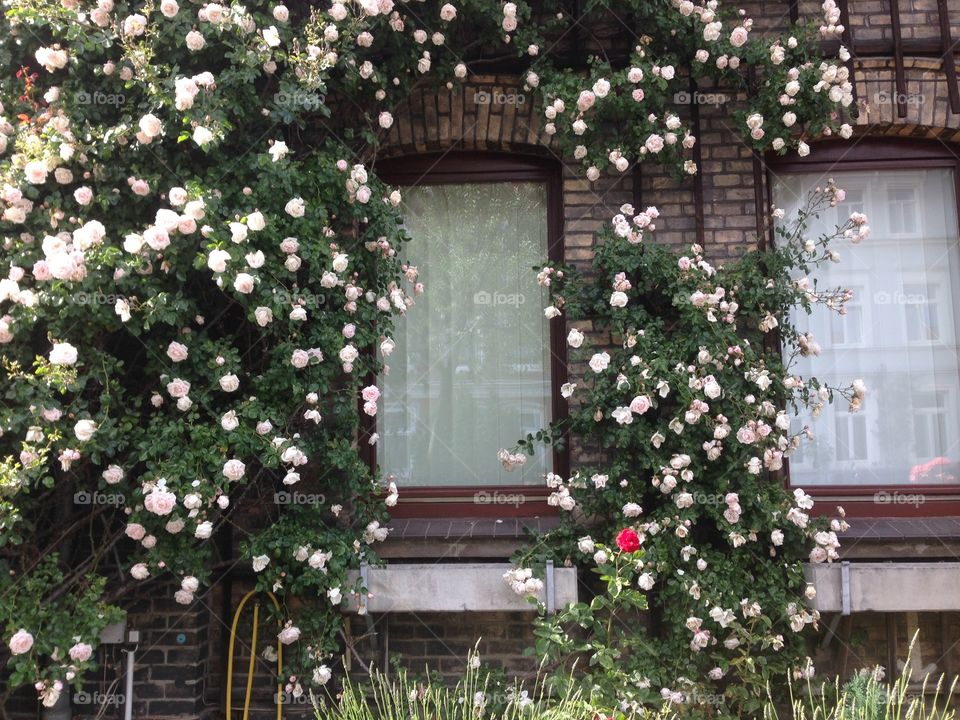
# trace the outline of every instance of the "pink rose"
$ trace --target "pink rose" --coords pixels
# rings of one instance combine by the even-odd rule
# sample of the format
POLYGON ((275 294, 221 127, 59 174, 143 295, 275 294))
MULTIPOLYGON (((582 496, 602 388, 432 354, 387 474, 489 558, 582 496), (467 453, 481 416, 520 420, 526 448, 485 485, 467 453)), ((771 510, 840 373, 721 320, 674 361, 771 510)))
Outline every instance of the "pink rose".
POLYGON ((144 231, 143 236, 143 240, 152 250, 161 251, 170 245, 170 240, 168 232, 162 227, 156 226, 152 226, 144 231))
POLYGON ((190 382, 175 377, 171 382, 167 384, 166 389, 172 398, 180 398, 185 397, 189 394, 190 388, 190 382))
POLYGON ((45 260, 39 260, 34 265, 32 271, 34 278, 38 281, 44 281, 49 280, 53 277, 48 264, 45 260))
POLYGON ((441 20, 449 22, 455 19, 457 14, 457 8, 448 2, 441 7, 440 16, 441 20))
POLYGON ((741 47, 746 44, 748 37, 748 31, 743 26, 739 26, 732 31, 730 40, 732 45, 736 47, 741 47))
POLYGON ((76 189, 74 192, 74 197, 77 203, 83 206, 87 205, 93 200, 93 191, 88 187, 84 186, 76 189))
POLYGON ((362 390, 362 397, 365 401, 372 402, 376 402, 379 398, 381 393, 377 387, 373 385, 367 387, 362 390))
POLYGON ((292 352, 291 361, 292 365, 296 368, 301 369, 307 366, 309 362, 309 355, 305 350, 299 349, 292 352))
POLYGON ((145 496, 144 501, 144 506, 148 511, 157 515, 164 516, 170 514, 176 505, 176 495, 164 488, 157 488, 145 496))
POLYGON ((9 642, 9 647, 13 655, 20 655, 29 652, 34 643, 34 638, 32 634, 21 628, 11 638, 9 642))
POLYGON ((145 181, 140 179, 130 178, 129 183, 132 191, 139 196, 145 196, 149 194, 150 190, 149 184, 145 181))
POLYGON ((632 412, 638 414, 643 414, 649 410, 651 406, 651 400, 646 396, 636 396, 631 402, 629 407, 632 412))
POLYGON ((93 649, 91 645, 87 643, 78 643, 71 647, 68 652, 71 659, 76 662, 86 662, 91 658, 93 649))
POLYGON ((579 111, 584 112, 590 109, 595 104, 596 96, 591 90, 583 90, 578 97, 577 106, 579 111))
POLYGON ((184 345, 178 342, 171 342, 167 349, 167 356, 174 362, 181 362, 187 359, 188 355, 188 348, 184 345))
POLYGON ((252 292, 254 287, 254 278, 247 273, 239 273, 234 282, 234 288, 239 292, 243 294, 248 294, 252 292))
POLYGON ((648 151, 655 154, 660 152, 664 146, 664 142, 663 138, 656 134, 651 134, 646 140, 644 144, 648 151))
POLYGON ((126 528, 125 533, 131 539, 138 541, 145 537, 145 527, 138 523, 129 523, 126 528))

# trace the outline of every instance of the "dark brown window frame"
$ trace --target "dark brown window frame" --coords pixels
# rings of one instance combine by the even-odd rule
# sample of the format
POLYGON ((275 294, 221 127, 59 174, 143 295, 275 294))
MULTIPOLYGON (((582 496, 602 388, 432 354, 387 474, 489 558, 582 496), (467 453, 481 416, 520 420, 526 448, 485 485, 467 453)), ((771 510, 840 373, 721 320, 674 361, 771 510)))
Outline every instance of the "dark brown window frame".
MULTIPOLYGON (((562 264, 564 257, 562 170, 557 162, 537 156, 488 152, 449 152, 401 157, 378 161, 375 169, 379 177, 389 184, 400 187, 423 184, 518 182, 544 182, 547 190, 547 218, 548 260, 562 264)), ((558 510, 547 505, 548 490, 545 485, 493 485, 400 487, 400 502, 390 512, 394 518, 530 517, 558 514, 558 510), (521 496, 524 500, 516 504, 478 504, 473 497, 482 491, 521 496)), ((560 393, 560 387, 568 378, 564 317, 560 316, 549 320, 551 403, 552 422, 567 417, 567 405, 560 393)), ((366 442, 376 430, 377 419, 361 413, 359 445, 367 463, 375 473, 377 466, 376 447, 366 442)), ((569 448, 552 450, 553 472, 565 477, 569 475, 569 448)))
MULTIPOLYGON (((767 170, 767 206, 772 208, 773 176, 779 173, 818 173, 937 168, 953 169, 958 222, 960 222, 960 146, 952 146, 937 140, 861 136, 848 141, 827 141, 814 145, 810 154, 803 159, 794 153, 783 156, 770 154, 764 159, 767 170)), ((951 486, 902 484, 883 486, 828 485, 803 488, 815 499, 815 512, 832 512, 835 505, 843 505, 849 517, 919 517, 960 516, 960 484, 951 486), (916 505, 896 502, 878 503, 874 497, 881 492, 923 496, 923 502, 916 505)), ((783 475, 787 489, 792 489, 787 461, 783 475)), ((771 228, 770 237, 763 239, 772 245, 775 237, 771 228)))

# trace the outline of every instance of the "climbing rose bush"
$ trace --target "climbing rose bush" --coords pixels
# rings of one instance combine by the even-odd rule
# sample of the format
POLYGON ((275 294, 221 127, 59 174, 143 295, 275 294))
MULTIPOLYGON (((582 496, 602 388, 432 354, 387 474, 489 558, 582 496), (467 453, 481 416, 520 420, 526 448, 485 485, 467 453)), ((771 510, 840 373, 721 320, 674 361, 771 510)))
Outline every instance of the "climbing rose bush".
POLYGON ((742 717, 760 711, 771 687, 784 687, 788 676, 809 677, 813 671, 803 630, 818 623, 819 613, 809 605, 816 590, 804 580, 803 562, 830 562, 838 558, 838 534, 847 528, 841 507, 833 520, 814 518, 834 509, 817 507, 803 489, 786 489, 781 470, 809 433, 791 420, 801 405, 817 412, 828 402, 846 402, 856 412, 865 398, 863 382, 837 388, 794 372, 796 358, 820 354, 817 339, 796 329, 796 315, 818 308, 842 314, 849 290, 819 287, 809 276, 819 264, 840 259, 834 243, 859 242, 870 233, 865 216, 856 213, 834 232, 814 238, 805 231, 811 217, 843 200, 844 192, 831 184, 812 194, 799 216, 788 221, 776 210, 779 240, 775 248, 752 251, 725 266, 713 266, 696 244, 684 254, 654 242, 658 211, 624 206, 603 233, 591 269, 595 282, 587 283, 572 269, 547 265, 539 275, 557 310, 562 310, 572 325, 567 340, 572 361, 585 368, 583 377, 563 388, 570 406, 570 416, 547 430, 551 440, 567 435, 576 446, 595 450, 600 459, 580 465, 571 477, 547 476, 551 504, 562 509, 563 525, 519 558, 524 564, 548 558, 593 568, 595 595, 537 622, 537 651, 562 667, 556 680, 568 678, 567 660, 583 655, 580 667, 602 713, 622 716, 647 705, 673 704, 696 716, 742 717))
MULTIPOLYGON (((11 71, 0 80, 0 354, 5 380, 0 422, 0 607, 12 689, 31 684, 48 707, 95 662, 99 631, 121 617, 120 601, 156 580, 180 604, 204 603, 207 588, 238 563, 256 572, 258 590, 275 592, 284 604, 276 642, 286 645, 281 680, 294 695, 331 679, 330 658, 340 652, 341 603, 360 588, 347 574, 374 555, 400 490, 371 472, 361 456, 360 416, 376 416, 380 392, 374 380, 393 350, 392 329, 423 289, 416 268, 404 263, 399 191, 380 182, 374 173, 378 146, 394 123, 394 110, 416 87, 466 82, 478 47, 521 58, 527 89, 543 107, 545 129, 596 180, 602 167, 624 173, 634 161, 658 162, 688 174, 696 171, 694 136, 669 106, 694 78, 730 84, 743 101, 741 129, 755 148, 808 151, 807 140, 850 130, 841 120, 851 89, 843 64, 816 56, 816 29, 760 38, 746 15, 715 3, 624 1, 617 9, 650 29, 623 71, 595 58, 587 71, 571 70, 551 49, 576 23, 559 5, 471 0, 462 4, 381 0, 303 4, 95 0, 5 0, 0 62, 11 71), (229 525, 240 547, 239 559, 222 539, 229 525)), ((527 589, 538 582, 522 573, 513 580, 527 589)), ((826 4, 825 34, 837 29, 826 4)))

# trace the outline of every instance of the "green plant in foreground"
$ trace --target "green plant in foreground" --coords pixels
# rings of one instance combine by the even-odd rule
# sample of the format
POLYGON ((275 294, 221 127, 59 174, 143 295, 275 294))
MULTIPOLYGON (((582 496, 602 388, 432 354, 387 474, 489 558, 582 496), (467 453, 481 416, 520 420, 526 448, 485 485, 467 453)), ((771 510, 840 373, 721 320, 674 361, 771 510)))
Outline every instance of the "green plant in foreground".
POLYGON ((594 717, 595 712, 579 690, 572 689, 562 696, 550 696, 538 679, 526 690, 519 681, 510 686, 498 680, 496 674, 482 665, 475 650, 469 656, 463 677, 452 687, 443 684, 433 675, 420 677, 403 669, 396 670, 390 675, 376 670, 366 682, 346 681, 340 695, 315 700, 317 720, 445 720, 518 720, 522 718, 545 718, 553 720, 594 717))
MULTIPOLYGON (((927 675, 919 682, 912 682, 911 657, 918 637, 915 633, 906 661, 899 677, 892 684, 884 683, 884 669, 879 666, 859 671, 843 685, 837 677, 832 686, 825 682, 817 689, 809 679, 802 696, 798 697, 790 683, 791 720, 953 720, 957 712, 952 707, 957 677, 945 688, 946 677, 942 674, 933 683, 932 675, 927 675)), ((764 720, 780 720, 774 703, 770 702, 765 709, 764 720)))
MULTIPOLYGON (((622 709, 611 715, 601 710, 582 679, 578 683, 575 672, 560 693, 551 692, 542 673, 527 688, 519 681, 508 687, 495 673, 480 664, 476 651, 469 656, 463 677, 453 686, 444 684, 440 676, 433 673, 421 675, 396 667, 391 675, 377 670, 365 683, 347 680, 339 695, 314 698, 316 720, 543 720, 609 720, 613 717, 643 720, 681 720, 697 709, 696 701, 666 704, 658 708, 643 706, 622 709)), ((912 682, 910 657, 916 640, 915 636, 903 670, 893 683, 884 683, 884 668, 864 668, 843 684, 838 677, 816 686, 810 678, 798 687, 787 677, 790 705, 777 704, 771 691, 758 717, 768 720, 954 720, 956 713, 951 707, 956 680, 945 690, 943 674, 935 681, 928 675, 918 682, 912 682)))

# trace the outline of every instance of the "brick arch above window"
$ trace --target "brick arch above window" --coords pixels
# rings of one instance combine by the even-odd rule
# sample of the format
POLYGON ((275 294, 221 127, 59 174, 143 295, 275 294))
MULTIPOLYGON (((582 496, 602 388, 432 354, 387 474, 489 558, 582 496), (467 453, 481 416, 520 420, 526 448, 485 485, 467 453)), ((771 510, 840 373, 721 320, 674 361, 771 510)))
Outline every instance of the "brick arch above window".
POLYGON ((894 58, 871 58, 858 61, 855 74, 859 115, 855 124, 857 134, 884 135, 938 139, 948 142, 960 142, 960 114, 952 112, 947 79, 940 60, 925 58, 905 58, 903 67, 905 92, 897 94, 896 65, 894 58), (900 118, 901 107, 906 115, 900 118))
POLYGON ((473 76, 466 82, 454 82, 451 89, 426 87, 415 89, 404 103, 393 110, 395 121, 384 139, 379 155, 385 157, 441 152, 452 149, 465 150, 519 152, 530 154, 549 155, 553 139, 543 131, 543 113, 535 91, 525 90, 516 76, 473 76))

